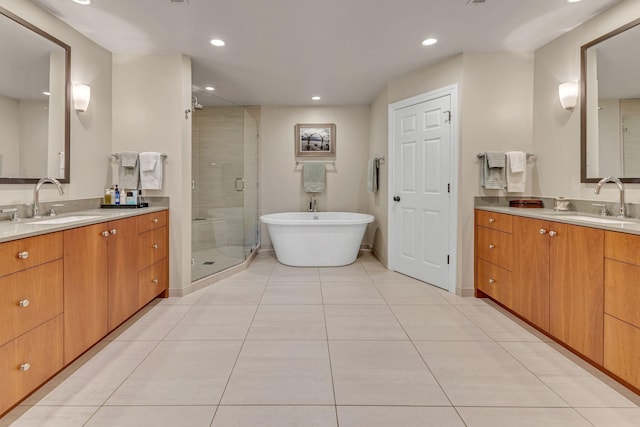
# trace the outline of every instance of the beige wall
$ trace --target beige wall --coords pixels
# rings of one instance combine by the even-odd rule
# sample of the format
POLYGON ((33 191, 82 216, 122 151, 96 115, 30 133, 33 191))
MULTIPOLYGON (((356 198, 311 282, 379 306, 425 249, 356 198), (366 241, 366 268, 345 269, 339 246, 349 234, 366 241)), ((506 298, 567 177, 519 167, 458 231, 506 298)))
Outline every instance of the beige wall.
MULTIPOLYGON (((378 151, 387 146, 387 103, 391 103, 454 84, 458 84, 458 171, 457 202, 458 206, 457 239, 457 261, 456 284, 457 292, 466 292, 473 288, 473 210, 474 196, 486 193, 480 186, 478 151, 497 150, 519 150, 530 151, 532 143, 531 132, 532 124, 533 56, 509 54, 463 54, 448 59, 438 64, 394 80, 376 98, 372 106, 371 126, 372 131, 370 151, 378 151)), ((388 195, 386 191, 370 198, 370 211, 376 214, 373 248, 377 256, 386 263, 388 235, 388 195)), ((380 184, 385 189, 388 185, 388 173, 390 165, 386 165, 380 184)))
POLYGON ((162 190, 145 190, 145 196, 170 196, 170 290, 172 294, 180 294, 182 289, 190 286, 191 228, 190 214, 191 208, 191 115, 185 119, 185 109, 190 108, 191 86, 191 75, 190 60, 182 55, 127 55, 119 54, 113 56, 113 152, 128 151, 156 151, 166 153, 162 190))
MULTIPOLYGON (((294 146, 294 127, 296 123, 336 123, 336 166, 327 165, 326 191, 317 198, 319 211, 368 212, 368 199, 366 181, 366 171, 369 152, 369 106, 319 107, 280 107, 264 106, 262 110, 260 125, 261 135, 260 170, 260 214, 279 212, 308 210, 308 198, 302 187, 302 172, 300 167, 296 168, 294 146)), ((266 227, 262 226, 261 242, 263 248, 270 248, 271 244, 266 227)))
MULTIPOLYGON (((614 186, 608 186, 597 196, 593 194, 594 184, 580 184, 580 108, 568 111, 561 108, 558 98, 558 85, 566 81, 580 79, 580 46, 640 17, 640 0, 626 0, 566 34, 552 41, 535 52, 533 131, 533 147, 538 156, 536 164, 538 185, 533 189, 535 194, 553 197, 560 196, 585 199, 614 201, 618 200, 618 193, 614 186)), ((637 184, 628 184, 627 189, 627 202, 640 202, 640 189, 637 184)))
MULTIPOLYGON (((45 201, 98 197, 102 194, 108 168, 107 158, 111 151, 111 53, 92 42, 31 2, 23 0, 0 0, 0 6, 10 11, 71 46, 71 82, 76 83, 83 83, 91 86, 91 104, 85 113, 71 112, 71 184, 65 184, 65 195, 60 197, 54 186, 48 184, 42 188, 40 200, 45 201)), ((7 204, 31 202, 32 198, 33 185, 22 184, 18 185, 2 184, 0 188, 0 204, 7 204)))

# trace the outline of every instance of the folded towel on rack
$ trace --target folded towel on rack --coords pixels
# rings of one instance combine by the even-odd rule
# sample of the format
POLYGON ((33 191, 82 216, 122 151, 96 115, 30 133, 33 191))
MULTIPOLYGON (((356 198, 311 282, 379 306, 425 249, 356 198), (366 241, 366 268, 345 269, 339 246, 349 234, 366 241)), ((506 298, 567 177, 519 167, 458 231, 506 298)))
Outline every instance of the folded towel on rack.
POLYGON ((162 190, 163 170, 163 161, 162 163, 161 153, 155 152, 141 152, 139 156, 140 158, 140 178, 141 188, 143 189, 162 190))
POLYGON ((368 192, 375 193, 378 191, 378 181, 379 165, 379 161, 377 158, 369 159, 368 166, 368 178, 367 182, 368 186, 368 192))
POLYGON ((506 186, 505 168, 506 164, 506 157, 504 152, 485 152, 483 158, 481 185, 487 189, 504 189, 506 186))
POLYGON ((526 153, 519 151, 506 152, 507 166, 506 176, 507 188, 507 192, 524 192, 526 185, 526 153))
POLYGON ((121 152, 119 155, 119 161, 118 174, 119 186, 123 189, 138 189, 139 185, 139 178, 140 174, 139 171, 138 152, 121 152))
POLYGON ((307 161, 303 163, 303 187, 305 192, 310 193, 322 193, 325 189, 325 183, 326 171, 324 162, 315 162, 307 161))

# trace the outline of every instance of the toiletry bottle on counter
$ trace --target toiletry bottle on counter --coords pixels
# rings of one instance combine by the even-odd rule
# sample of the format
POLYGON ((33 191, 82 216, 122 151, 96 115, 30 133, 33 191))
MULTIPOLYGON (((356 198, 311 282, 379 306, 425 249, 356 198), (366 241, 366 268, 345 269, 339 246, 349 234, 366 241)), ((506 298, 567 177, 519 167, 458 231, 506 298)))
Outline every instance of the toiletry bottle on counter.
POLYGON ((125 202, 126 205, 136 205, 133 191, 126 191, 126 195, 125 202))
POLYGON ((120 205, 120 189, 119 191, 117 184, 115 187, 115 205, 120 205))
POLYGON ((105 189, 104 202, 105 205, 111 205, 113 201, 112 194, 112 190, 110 189, 105 189))

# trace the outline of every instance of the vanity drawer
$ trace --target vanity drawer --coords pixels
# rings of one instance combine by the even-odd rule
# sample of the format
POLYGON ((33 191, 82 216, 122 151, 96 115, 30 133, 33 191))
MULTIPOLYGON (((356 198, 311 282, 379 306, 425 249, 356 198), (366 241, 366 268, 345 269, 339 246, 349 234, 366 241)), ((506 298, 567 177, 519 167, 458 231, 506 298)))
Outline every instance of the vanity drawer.
POLYGON ((2 378, 2 385, 0 389, 0 413, 4 412, 38 387, 56 373, 63 367, 63 314, 51 320, 10 342, 0 347, 0 378, 2 378))
POLYGON ((504 268, 511 271, 512 249, 512 235, 507 233, 482 227, 477 227, 477 251, 478 257, 504 268))
POLYGON ((16 240, 0 244, 0 276, 3 276, 61 258, 63 254, 63 241, 61 232, 56 232, 34 237, 16 240))
POLYGON ((640 365, 638 362, 638 356, 640 353, 640 329, 626 323, 615 318, 605 314, 604 319, 604 367, 608 370, 637 388, 640 388, 640 365))
POLYGON ((640 305, 640 284, 637 279, 640 278, 640 266, 633 265, 609 259, 605 259, 605 280, 604 303, 604 312, 639 328, 640 328, 640 312, 638 308, 640 305))
POLYGON ((490 263, 481 259, 477 259, 477 267, 476 288, 508 307, 512 307, 511 272, 505 269, 490 263))
POLYGON ((163 227, 167 226, 168 218, 168 212, 166 210, 138 216, 137 219, 138 233, 143 233, 156 228, 163 227))
POLYGON ((605 234, 605 246, 604 253, 606 258, 614 259, 620 261, 631 264, 640 265, 640 236, 624 233, 606 231, 605 234))
POLYGON ((0 346, 63 312, 63 260, 58 260, 17 273, 0 278, 0 330, 0 346))
POLYGON ((139 234, 138 243, 138 267, 141 269, 151 265, 166 257, 168 253, 167 240, 167 231, 166 227, 163 227, 139 234))
POLYGON ((481 210, 477 210, 477 218, 476 216, 478 226, 485 227, 509 233, 513 232, 512 231, 512 215, 503 214, 481 210))
POLYGON ((167 259, 163 259, 163 260, 154 264, 138 273, 138 307, 141 308, 168 288, 168 266, 167 259))

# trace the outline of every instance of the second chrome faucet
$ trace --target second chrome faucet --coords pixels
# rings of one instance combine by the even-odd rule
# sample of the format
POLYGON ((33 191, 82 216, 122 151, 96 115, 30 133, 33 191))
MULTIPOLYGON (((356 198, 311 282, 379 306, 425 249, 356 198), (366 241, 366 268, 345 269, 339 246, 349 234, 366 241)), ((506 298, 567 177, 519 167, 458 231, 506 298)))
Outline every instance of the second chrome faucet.
POLYGON ((595 188, 595 194, 599 194, 600 190, 605 183, 610 182, 614 183, 618 186, 620 195, 620 204, 619 213, 618 217, 626 217, 625 206, 625 191, 624 184, 618 178, 609 176, 600 180, 597 184, 595 188))
POLYGON ((63 196, 64 192, 62 185, 56 178, 49 177, 45 177, 40 179, 34 186, 33 199, 33 217, 37 218, 41 217, 40 213, 39 202, 39 192, 43 184, 47 183, 51 183, 56 185, 58 189, 59 195, 63 196))

